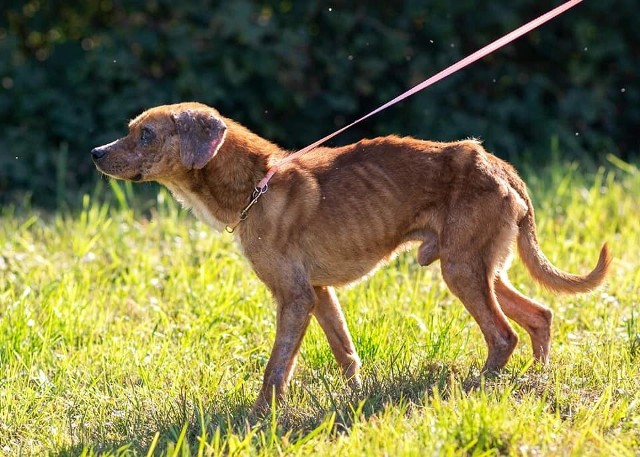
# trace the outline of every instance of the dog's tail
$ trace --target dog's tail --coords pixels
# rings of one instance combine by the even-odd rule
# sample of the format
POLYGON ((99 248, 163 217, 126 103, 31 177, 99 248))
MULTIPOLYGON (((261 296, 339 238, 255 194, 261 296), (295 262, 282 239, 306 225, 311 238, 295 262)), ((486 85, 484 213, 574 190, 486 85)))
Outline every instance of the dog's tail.
POLYGON ((527 215, 519 222, 519 232, 517 240, 518 252, 523 262, 535 280, 554 291, 568 293, 577 293, 591 291, 600 285, 604 280, 610 267, 611 259, 608 248, 606 243, 602 246, 597 264, 591 272, 585 275, 576 275, 559 270, 549 261, 541 250, 537 238, 533 206, 527 195, 526 199, 528 208, 527 215))

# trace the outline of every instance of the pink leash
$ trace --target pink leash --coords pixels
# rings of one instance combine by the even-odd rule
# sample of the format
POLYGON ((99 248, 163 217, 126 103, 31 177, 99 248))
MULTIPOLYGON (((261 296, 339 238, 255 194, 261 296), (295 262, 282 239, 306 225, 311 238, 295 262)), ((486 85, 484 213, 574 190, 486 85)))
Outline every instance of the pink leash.
POLYGON ((284 158, 270 168, 264 177, 257 185, 249 203, 241 212, 240 221, 245 220, 249 210, 268 189, 268 183, 281 166, 310 151, 355 125, 443 79, 506 45, 582 2, 582 0, 570 0, 535 19, 521 26, 513 31, 489 44, 410 89, 374 110, 349 124, 284 158))

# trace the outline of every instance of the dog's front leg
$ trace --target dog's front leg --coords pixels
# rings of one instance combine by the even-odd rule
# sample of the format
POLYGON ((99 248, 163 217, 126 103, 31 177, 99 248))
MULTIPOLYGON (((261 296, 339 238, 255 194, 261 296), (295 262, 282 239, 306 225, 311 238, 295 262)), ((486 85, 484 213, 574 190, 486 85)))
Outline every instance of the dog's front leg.
POLYGON ((293 372, 301 343, 309 323, 312 309, 317 299, 315 294, 307 279, 300 274, 295 274, 283 280, 284 284, 272 289, 277 301, 277 316, 276 339, 268 362, 265 370, 262 388, 253 408, 253 412, 258 414, 268 409, 273 401, 280 401, 283 397, 293 372))

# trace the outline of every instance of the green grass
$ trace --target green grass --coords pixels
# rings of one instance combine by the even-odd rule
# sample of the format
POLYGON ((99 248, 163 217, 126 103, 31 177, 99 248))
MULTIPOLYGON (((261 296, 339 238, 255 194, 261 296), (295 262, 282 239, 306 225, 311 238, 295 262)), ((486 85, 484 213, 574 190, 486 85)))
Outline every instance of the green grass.
POLYGON ((274 336, 274 307, 269 296, 228 234, 216 234, 184 212, 162 190, 153 203, 137 203, 131 186, 114 183, 85 198, 81 210, 46 215, 34 210, 3 208, 0 229, 0 454, 13 455, 325 455, 638 455, 640 451, 640 257, 640 171, 613 158, 608 168, 592 173, 576 165, 555 165, 525 172, 536 207, 539 233, 544 251, 561 269, 583 273, 594 265, 601 242, 608 241, 615 259, 608 286, 590 295, 557 296, 534 285, 518 262, 511 268, 511 281, 527 294, 549 304, 555 312, 552 362, 546 370, 532 366, 528 338, 521 332, 521 343, 502 375, 471 389, 486 352, 478 327, 442 283, 438 264, 420 269, 412 252, 403 255, 366 281, 338 292, 364 366, 362 392, 352 393, 344 386, 320 328, 313 322, 303 344, 301 358, 287 402, 271 416, 252 426, 247 420, 274 336), (116 195, 113 205, 101 203, 106 195, 116 195))

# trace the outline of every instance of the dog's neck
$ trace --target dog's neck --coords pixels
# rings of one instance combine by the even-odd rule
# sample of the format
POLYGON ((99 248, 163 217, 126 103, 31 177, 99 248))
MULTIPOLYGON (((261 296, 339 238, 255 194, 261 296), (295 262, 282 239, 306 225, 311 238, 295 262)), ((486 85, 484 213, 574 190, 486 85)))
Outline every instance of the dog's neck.
POLYGON ((189 170, 184 175, 162 183, 170 189, 176 199, 187 208, 192 210, 197 218, 219 230, 223 229, 226 225, 234 225, 238 222, 240 213, 246 205, 257 183, 263 178, 270 166, 286 154, 282 149, 265 139, 253 133, 235 121, 225 118, 227 130, 225 141, 218 152, 202 170, 189 170))

